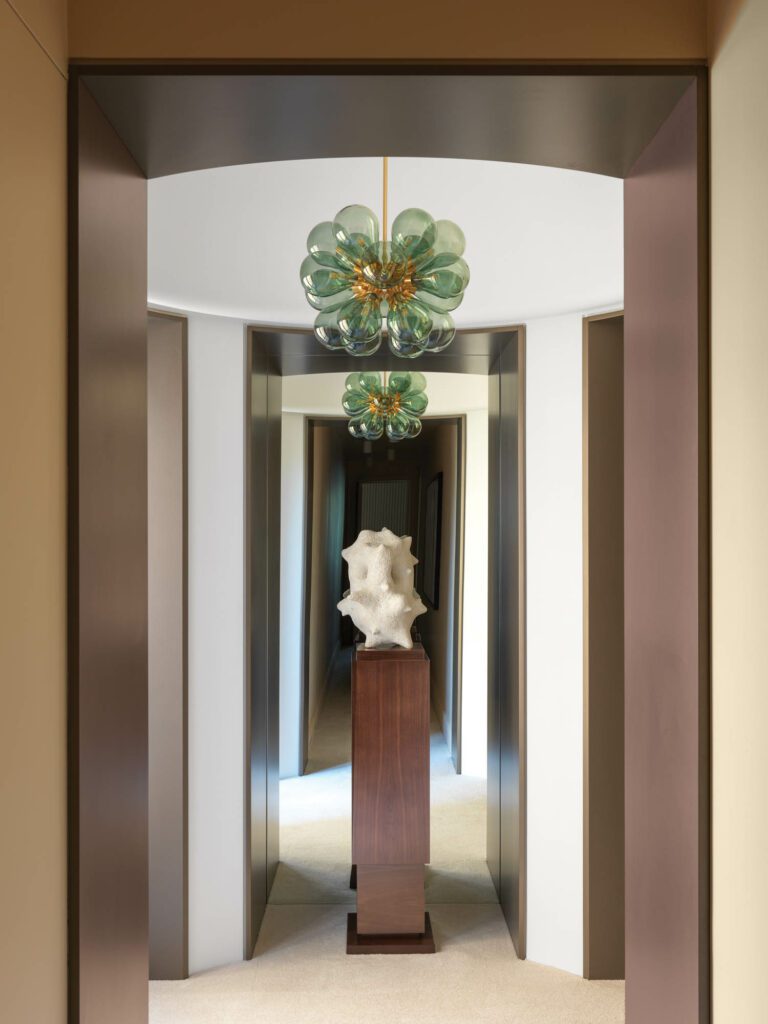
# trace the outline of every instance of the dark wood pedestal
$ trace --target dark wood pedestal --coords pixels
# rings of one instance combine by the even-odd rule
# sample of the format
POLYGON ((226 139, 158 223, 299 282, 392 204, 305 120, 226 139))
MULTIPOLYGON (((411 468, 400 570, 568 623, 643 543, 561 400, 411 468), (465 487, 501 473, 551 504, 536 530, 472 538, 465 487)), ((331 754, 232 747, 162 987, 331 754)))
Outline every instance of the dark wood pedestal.
POLYGON ((429 860, 429 756, 430 728, 429 661, 420 643, 412 649, 367 650, 358 645, 352 665, 352 827, 353 883, 357 890, 357 915, 349 915, 347 953, 420 953, 436 951, 429 918, 425 910, 424 867, 429 860))

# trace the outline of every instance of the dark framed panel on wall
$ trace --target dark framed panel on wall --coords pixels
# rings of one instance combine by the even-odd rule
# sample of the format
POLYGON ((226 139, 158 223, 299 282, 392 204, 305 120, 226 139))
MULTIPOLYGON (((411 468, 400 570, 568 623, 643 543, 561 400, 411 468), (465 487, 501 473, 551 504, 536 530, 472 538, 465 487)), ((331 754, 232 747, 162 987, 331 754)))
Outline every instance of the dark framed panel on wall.
POLYGON ((422 588, 427 605, 434 610, 439 608, 440 563, 442 518, 443 472, 438 472, 426 487, 425 495, 424 530, 424 553, 422 571, 422 588))

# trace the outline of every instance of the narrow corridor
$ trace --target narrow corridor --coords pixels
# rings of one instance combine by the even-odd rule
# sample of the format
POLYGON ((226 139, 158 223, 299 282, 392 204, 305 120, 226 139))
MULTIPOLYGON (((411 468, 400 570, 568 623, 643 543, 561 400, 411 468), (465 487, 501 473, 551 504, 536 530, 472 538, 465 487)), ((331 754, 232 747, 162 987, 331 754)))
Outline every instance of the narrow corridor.
POLYGON ((431 749, 431 802, 432 862, 426 872, 426 893, 438 947, 436 956, 345 956, 346 915, 355 902, 349 887, 351 818, 350 651, 338 655, 311 746, 307 775, 281 781, 281 859, 254 960, 202 973, 183 982, 150 983, 150 1024, 418 1024, 621 1024, 624 1019, 624 985, 620 982, 588 982, 567 973, 516 959, 485 862, 485 780, 456 774, 441 733, 433 721, 431 749))

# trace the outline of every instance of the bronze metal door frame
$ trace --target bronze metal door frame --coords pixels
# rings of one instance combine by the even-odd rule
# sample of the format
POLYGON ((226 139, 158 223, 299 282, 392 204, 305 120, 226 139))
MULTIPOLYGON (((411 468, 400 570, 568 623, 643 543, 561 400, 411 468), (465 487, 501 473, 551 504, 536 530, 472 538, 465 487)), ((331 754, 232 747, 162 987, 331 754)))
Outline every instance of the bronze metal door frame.
POLYGON ((150 975, 152 979, 182 979, 188 976, 188 530, 187 414, 188 402, 187 317, 148 310, 148 483, 149 593, 148 617, 149 655, 149 905, 150 975))
MULTIPOLYGON (((686 935, 699 952, 694 981, 698 1022, 709 1021, 710 712, 709 707, 709 398, 707 162, 707 71, 703 66, 648 65, 390 64, 336 65, 305 64, 197 65, 86 64, 72 66, 70 78, 70 171, 69 622, 70 1024, 143 1024, 147 995, 138 991, 146 962, 146 922, 141 911, 146 891, 146 863, 140 852, 146 830, 146 724, 141 725, 146 693, 146 603, 139 576, 146 563, 146 520, 125 518, 145 489, 146 421, 142 430, 142 387, 131 383, 146 365, 145 333, 146 291, 140 286, 147 252, 138 243, 144 214, 138 209, 131 225, 120 219, 120 191, 140 207, 146 192, 145 175, 212 165, 209 153, 190 136, 212 109, 192 93, 211 96, 225 86, 236 96, 250 81, 268 74, 286 78, 366 75, 382 90, 411 73, 424 85, 440 75, 443 85, 471 75, 478 95, 481 81, 515 82, 521 113, 541 130, 514 133, 514 145, 502 158, 627 175, 650 143, 649 127, 668 118, 670 98, 695 81, 697 168, 690 186, 697 189, 698 219, 694 239, 685 241, 696 248, 698 350, 685 380, 693 395, 693 447, 682 469, 695 477, 697 564, 685 564, 686 582, 695 593, 698 687, 696 712, 677 723, 689 732, 697 769, 693 839, 678 869, 695 873, 698 892, 695 920, 685 921, 686 935), (130 843, 114 847, 114 875, 98 870, 98 858, 125 833, 125 819, 92 813, 99 801, 100 783, 112 779, 111 802, 135 816, 130 843), (574 102, 595 130, 575 139, 572 132, 553 132, 535 105, 540 101, 571 126, 574 102), (125 706, 119 718, 104 715, 102 682, 118 665, 126 680, 114 699, 125 706), (180 131, 153 133, 145 117, 176 117, 180 131), (84 162, 95 145, 107 159, 101 174, 89 177, 84 162), (117 590, 114 570, 102 582, 97 568, 126 560, 121 589, 117 590), (131 405, 100 402, 111 383, 131 405), (108 337, 127 347, 108 364, 108 337), (111 499, 125 486, 126 500, 118 517, 111 499), (567 158, 546 147, 552 139, 566 141, 567 158), (161 172, 147 165, 158 155, 171 163, 161 172), (118 464, 123 475, 112 490, 106 485, 118 464), (165 146, 172 136, 181 148, 176 157, 165 146), (183 78, 188 93, 168 97, 183 78), (113 997, 118 985, 128 995, 117 1005, 113 997), (177 156, 186 166, 171 166, 177 156)), ((235 128, 231 138, 202 133, 224 163, 248 162, 260 140, 235 128)), ((469 350, 452 368, 477 372, 486 355, 469 350)), ((632 987, 627 986, 629 1012, 653 998, 632 987)), ((378 129, 361 151, 378 153, 382 144, 378 129)), ((689 496, 676 511, 691 528, 689 496)), ((234 102, 232 110, 247 121, 253 108, 234 102)), ((463 155, 450 146, 437 146, 431 155, 463 155)), ((413 153, 416 143, 410 138, 402 149, 413 153)))
POLYGON ((527 946, 527 882, 526 625, 525 430, 525 330, 521 327, 506 341, 489 376, 488 672, 488 698, 487 849, 488 865, 518 958, 525 959, 527 946))
POLYGON ((624 639, 623 450, 623 311, 583 318, 582 353, 583 515, 583 564, 584 804, 583 811, 584 833, 584 977, 590 979, 622 979, 624 975, 624 859, 624 639))

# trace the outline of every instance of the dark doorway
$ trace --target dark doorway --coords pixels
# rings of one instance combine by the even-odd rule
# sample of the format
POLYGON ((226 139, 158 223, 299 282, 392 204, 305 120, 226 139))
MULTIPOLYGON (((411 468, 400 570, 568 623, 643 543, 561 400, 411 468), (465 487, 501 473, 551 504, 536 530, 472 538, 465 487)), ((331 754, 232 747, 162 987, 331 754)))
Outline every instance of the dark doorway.
POLYGON ((306 453, 307 507, 304 630, 305 643, 302 730, 305 765, 318 709, 318 694, 325 690, 339 648, 350 648, 357 633, 351 620, 334 611, 348 583, 346 568, 336 556, 341 547, 351 546, 361 529, 379 530, 385 527, 412 538, 411 549, 419 560, 414 580, 420 595, 432 593, 435 600, 427 600, 427 611, 415 625, 430 655, 432 670, 432 706, 446 739, 455 768, 460 772, 462 619, 462 590, 465 427, 463 417, 426 417, 419 437, 396 445, 384 438, 366 442, 350 437, 345 419, 309 419, 306 453), (438 503, 430 516, 430 506, 436 480, 440 485, 438 503), (343 494, 343 510, 339 509, 339 492, 343 494), (431 588, 424 573, 429 571, 431 588))
MULTIPOLYGON (((458 366, 487 377, 489 385, 489 476, 492 482, 489 498, 489 637, 488 833, 487 862, 520 957, 525 955, 525 899, 524 644, 523 508, 522 414, 524 331, 513 327, 487 332, 459 332, 451 348, 431 358, 431 372, 452 371, 458 366)), ((266 616, 252 616, 252 698, 262 709, 262 722, 269 722, 269 737, 254 729, 250 742, 250 756, 254 769, 252 813, 258 815, 249 832, 253 840, 247 856, 256 882, 248 911, 254 936, 262 919, 276 863, 277 821, 277 765, 265 767, 267 754, 277 742, 278 726, 274 705, 280 687, 275 660, 268 680, 263 675, 263 653, 277 637, 266 616), (265 792, 274 803, 266 813, 261 805, 265 792), (267 834, 255 831, 257 823, 266 823, 267 834), (271 775, 268 783, 263 783, 265 770, 271 775)), ((254 392, 245 402, 251 417, 252 472, 271 480, 271 471, 264 468, 264 458, 279 468, 279 455, 267 456, 266 436, 274 439, 275 422, 281 407, 281 378, 292 373, 321 373, 356 368, 360 363, 331 353, 321 353, 310 331, 279 331, 255 327, 250 330, 249 358, 260 371, 252 377, 254 392)), ((269 558, 274 570, 275 551, 279 550, 279 528, 268 508, 272 508, 280 483, 270 483, 247 520, 252 563, 269 558)), ((277 608, 279 580, 270 573, 269 593, 263 593, 264 574, 254 572, 255 596, 268 607, 277 608)), ((390 369, 394 357, 382 351, 366 361, 368 369, 390 369)), ((463 428, 459 433, 459 420, 453 418, 456 453, 463 450, 463 428)), ((358 444, 346 435, 354 455, 358 444)), ((461 630, 451 630, 454 643, 461 630)))

